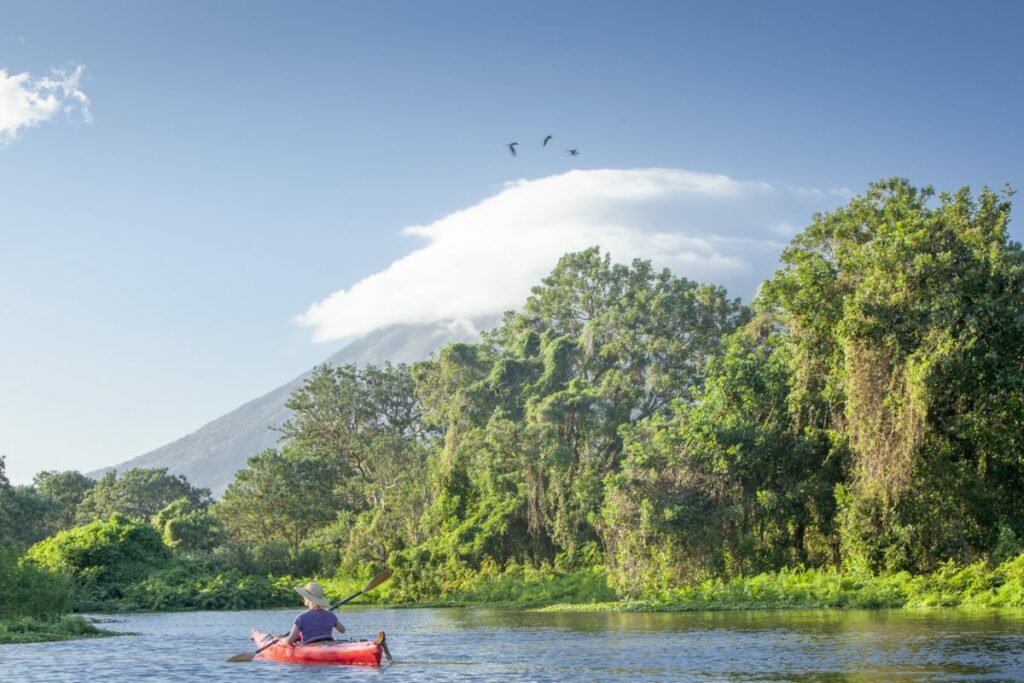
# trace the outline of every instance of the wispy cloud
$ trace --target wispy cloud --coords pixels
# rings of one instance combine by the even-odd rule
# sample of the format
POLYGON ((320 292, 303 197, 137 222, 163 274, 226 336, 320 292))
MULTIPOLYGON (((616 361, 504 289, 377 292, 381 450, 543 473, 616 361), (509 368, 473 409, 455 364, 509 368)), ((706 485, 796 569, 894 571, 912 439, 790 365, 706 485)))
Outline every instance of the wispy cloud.
POLYGON ((90 122, 89 99, 79 86, 84 72, 84 66, 80 65, 69 71, 54 69, 50 75, 32 79, 31 73, 10 74, 4 69, 0 69, 0 148, 16 140, 21 130, 51 119, 62 113, 79 115, 85 122, 90 122))
POLYGON ((315 341, 326 341, 361 334, 391 324, 479 318, 521 306, 530 291, 565 253, 599 245, 621 263, 640 256, 690 279, 726 285, 733 294, 749 299, 760 282, 772 272, 787 236, 779 227, 806 224, 812 212, 834 207, 836 196, 780 187, 764 182, 736 180, 728 176, 675 169, 645 169, 572 171, 561 175, 508 183, 501 191, 471 207, 454 212, 429 224, 406 227, 403 234, 426 240, 426 244, 393 262, 390 266, 324 298, 296 318, 298 323, 312 328, 315 341))

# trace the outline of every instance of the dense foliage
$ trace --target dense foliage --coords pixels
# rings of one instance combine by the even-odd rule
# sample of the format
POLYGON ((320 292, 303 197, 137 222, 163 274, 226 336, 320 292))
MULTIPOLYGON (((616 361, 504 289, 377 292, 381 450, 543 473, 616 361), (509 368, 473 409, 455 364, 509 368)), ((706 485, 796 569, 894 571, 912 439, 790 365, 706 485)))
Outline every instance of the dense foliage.
POLYGON ((700 383, 721 338, 745 320, 746 310, 720 288, 699 285, 636 260, 631 266, 614 264, 596 248, 563 257, 550 276, 535 289, 521 312, 507 314, 502 324, 477 345, 452 345, 434 360, 416 366, 417 391, 424 403, 425 420, 437 434, 431 465, 431 501, 420 523, 430 539, 396 557, 406 596, 438 593, 467 568, 480 568, 484 562, 554 563, 564 568, 600 562, 602 544, 608 533, 601 521, 605 478, 621 469, 624 429, 664 413, 674 400, 687 398, 700 383))
POLYGON ((61 532, 32 546, 26 553, 26 559, 42 568, 71 577, 81 595, 93 600, 120 596, 127 587, 143 578, 170 558, 171 554, 158 533, 150 526, 142 522, 130 520, 120 515, 116 515, 105 521, 99 520, 61 532))
POLYGON ((65 615, 73 607, 73 595, 71 582, 60 574, 43 569, 29 562, 19 561, 15 553, 0 546, 0 644, 36 642, 102 635, 107 635, 80 617, 73 617, 65 615))
POLYGON ((85 497, 97 485, 94 480, 76 471, 44 471, 37 474, 33 480, 33 488, 40 494, 51 499, 55 505, 52 513, 50 523, 54 530, 63 530, 74 526, 79 506, 85 497))
POLYGON ((69 581, 61 575, 36 566, 31 563, 19 562, 14 552, 0 548, 0 619, 8 619, 12 617, 32 617, 40 619, 51 619, 69 611, 71 607, 71 587, 69 581))
POLYGON ((1024 296, 1024 258, 1020 246, 1007 240, 1011 197, 984 190, 975 200, 965 188, 954 195, 938 195, 895 180, 873 186, 866 196, 827 216, 819 216, 783 254, 783 269, 766 285, 761 307, 778 323, 792 359, 792 390, 789 403, 794 429, 821 429, 850 454, 838 495, 843 565, 879 569, 928 571, 950 558, 970 562, 994 549, 1002 529, 1020 535, 1024 518, 1020 494, 1024 480, 1024 296))
POLYGON ((41 473, 31 487, 12 487, 0 476, 0 539, 18 549, 58 532, 29 550, 29 559, 95 588, 122 607, 254 607, 295 599, 273 575, 334 577, 336 582, 364 580, 387 564, 398 570, 387 590, 391 601, 541 603, 556 601, 656 600, 681 606, 776 605, 1021 604, 1024 464, 1024 251, 1008 237, 1011 192, 937 194, 896 179, 875 184, 848 205, 814 219, 782 254, 781 266, 748 308, 719 287, 697 284, 640 260, 618 265, 596 248, 564 256, 524 303, 475 344, 454 344, 416 365, 321 367, 292 395, 280 448, 253 455, 219 502, 164 470, 133 470, 92 484, 76 473, 41 473))
POLYGON ((182 475, 169 475, 166 468, 145 469, 135 467, 118 478, 116 470, 109 472, 85 492, 76 510, 76 522, 86 523, 96 519, 105 519, 117 514, 139 520, 149 520, 170 504, 182 498, 186 499, 190 505, 203 508, 211 502, 209 489, 195 488, 182 475))

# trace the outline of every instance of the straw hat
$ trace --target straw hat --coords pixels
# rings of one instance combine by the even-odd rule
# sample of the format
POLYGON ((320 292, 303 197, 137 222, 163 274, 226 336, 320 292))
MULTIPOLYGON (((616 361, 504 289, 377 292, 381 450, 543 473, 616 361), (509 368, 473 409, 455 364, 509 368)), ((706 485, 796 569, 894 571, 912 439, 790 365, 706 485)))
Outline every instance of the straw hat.
POLYGON ((329 605, 329 601, 325 594, 323 587, 317 581, 311 581, 303 586, 299 586, 294 589, 299 595, 322 608, 326 609, 329 605))

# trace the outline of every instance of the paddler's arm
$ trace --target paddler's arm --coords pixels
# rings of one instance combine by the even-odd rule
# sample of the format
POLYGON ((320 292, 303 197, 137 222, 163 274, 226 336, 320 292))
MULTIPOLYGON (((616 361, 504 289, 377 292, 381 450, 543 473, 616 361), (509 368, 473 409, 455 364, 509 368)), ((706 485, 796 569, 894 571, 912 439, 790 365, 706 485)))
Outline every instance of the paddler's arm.
POLYGON ((336 620, 336 623, 334 627, 339 633, 345 633, 345 628, 343 624, 335 616, 336 620))
POLYGON ((291 646, 293 645, 299 634, 299 629, 297 625, 293 625, 288 635, 281 642, 286 645, 291 646))

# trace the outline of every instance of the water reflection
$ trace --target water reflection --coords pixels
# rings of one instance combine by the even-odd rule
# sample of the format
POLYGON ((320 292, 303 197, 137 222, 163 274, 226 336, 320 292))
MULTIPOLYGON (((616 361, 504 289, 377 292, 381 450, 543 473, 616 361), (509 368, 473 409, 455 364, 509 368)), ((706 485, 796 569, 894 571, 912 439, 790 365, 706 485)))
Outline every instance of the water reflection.
POLYGON ((0 647, 0 676, 3 680, 64 681, 129 679, 135 681, 209 681, 378 680, 384 675, 411 681, 481 680, 530 681, 837 681, 1024 680, 1024 611, 931 610, 927 611, 791 611, 687 613, 555 613, 475 609, 424 610, 352 609, 343 618, 351 633, 368 636, 386 629, 398 664, 381 670, 263 663, 227 664, 229 655, 253 650, 245 635, 250 627, 284 631, 294 614, 290 611, 132 615, 108 628, 140 632, 139 636, 89 641, 0 647))

